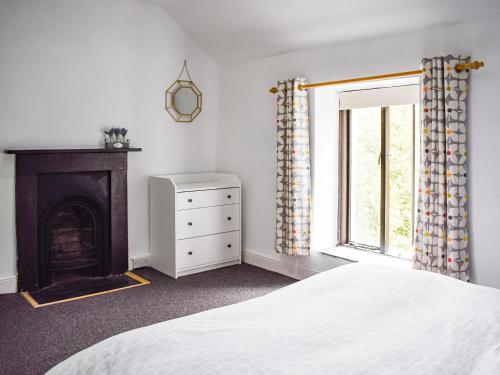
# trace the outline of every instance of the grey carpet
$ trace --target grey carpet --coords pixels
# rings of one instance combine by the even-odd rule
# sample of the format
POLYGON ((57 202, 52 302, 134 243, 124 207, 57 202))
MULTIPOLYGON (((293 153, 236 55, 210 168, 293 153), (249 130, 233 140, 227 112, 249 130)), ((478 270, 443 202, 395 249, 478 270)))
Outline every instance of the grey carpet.
POLYGON ((71 355, 104 339, 122 332, 163 321, 238 302, 260 296, 294 282, 291 278, 248 265, 243 264, 183 277, 175 280, 150 268, 133 271, 150 280, 152 284, 116 292, 101 296, 34 309, 18 294, 0 295, 0 374, 41 374, 71 355))

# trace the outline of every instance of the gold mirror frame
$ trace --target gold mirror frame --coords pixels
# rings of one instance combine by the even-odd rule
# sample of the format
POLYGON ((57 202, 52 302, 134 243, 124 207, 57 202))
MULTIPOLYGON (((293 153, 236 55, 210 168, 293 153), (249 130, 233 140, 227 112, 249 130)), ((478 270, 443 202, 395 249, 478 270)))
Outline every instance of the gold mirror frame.
POLYGON ((166 91, 165 96, 165 108, 166 110, 176 122, 192 122, 202 110, 202 93, 192 80, 189 74, 186 61, 184 61, 184 65, 178 78, 166 91), (196 96, 196 105, 194 109, 191 113, 182 113, 176 105, 175 100, 175 96, 181 89, 190 89, 196 96), (180 79, 185 69, 189 80, 184 80, 180 79))

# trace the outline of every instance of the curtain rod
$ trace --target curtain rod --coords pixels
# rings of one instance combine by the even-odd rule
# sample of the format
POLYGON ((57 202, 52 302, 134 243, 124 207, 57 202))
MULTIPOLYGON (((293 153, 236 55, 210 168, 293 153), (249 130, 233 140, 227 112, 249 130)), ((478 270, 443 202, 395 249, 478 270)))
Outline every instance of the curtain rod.
MULTIPOLYGON (((334 81, 321 82, 302 85, 299 85, 298 88, 302 90, 312 88, 326 86, 335 85, 358 82, 379 80, 388 78, 392 78, 410 76, 415 76, 421 74, 423 70, 415 70, 411 71, 407 71, 372 76, 354 78, 334 81)), ((463 70, 470 69, 477 70, 485 65, 483 61, 478 61, 476 60, 471 63, 467 63, 463 64, 460 63, 455 66, 455 70, 458 72, 462 72, 463 70)), ((275 94, 279 91, 277 87, 273 87, 269 89, 269 93, 275 94)))

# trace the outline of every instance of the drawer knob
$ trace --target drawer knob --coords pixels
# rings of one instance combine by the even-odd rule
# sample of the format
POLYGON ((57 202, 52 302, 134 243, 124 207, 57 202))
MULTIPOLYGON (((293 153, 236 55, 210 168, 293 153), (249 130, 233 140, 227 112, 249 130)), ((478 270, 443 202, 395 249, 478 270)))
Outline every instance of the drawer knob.
POLYGON ((227 247, 230 248, 233 246, 230 244, 228 244, 227 247))
POLYGON ((190 204, 192 201, 192 199, 190 198, 187 200, 190 204))
POLYGON ((230 221, 231 219, 231 217, 229 217, 226 219, 230 221))
POLYGON ((187 222, 188 226, 192 226, 192 222, 188 222, 188 224, 187 222))
POLYGON ((194 252, 190 251, 189 250, 188 255, 192 255, 193 253, 194 252))
POLYGON ((233 197, 231 195, 227 195, 227 198, 230 199, 233 197))

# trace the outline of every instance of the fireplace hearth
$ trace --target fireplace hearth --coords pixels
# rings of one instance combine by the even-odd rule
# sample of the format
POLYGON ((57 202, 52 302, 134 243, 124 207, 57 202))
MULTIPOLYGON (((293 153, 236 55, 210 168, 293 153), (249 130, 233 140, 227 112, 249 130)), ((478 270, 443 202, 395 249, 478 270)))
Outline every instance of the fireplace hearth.
POLYGON ((76 150, 9 150, 5 152, 16 154, 16 224, 18 257, 18 291, 34 291, 56 284, 73 281, 83 278, 94 278, 125 273, 128 268, 127 199, 127 153, 131 151, 140 151, 140 149, 129 149, 121 151, 106 151, 98 149, 80 149, 76 150))

